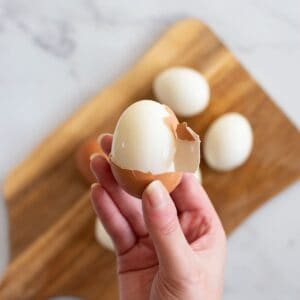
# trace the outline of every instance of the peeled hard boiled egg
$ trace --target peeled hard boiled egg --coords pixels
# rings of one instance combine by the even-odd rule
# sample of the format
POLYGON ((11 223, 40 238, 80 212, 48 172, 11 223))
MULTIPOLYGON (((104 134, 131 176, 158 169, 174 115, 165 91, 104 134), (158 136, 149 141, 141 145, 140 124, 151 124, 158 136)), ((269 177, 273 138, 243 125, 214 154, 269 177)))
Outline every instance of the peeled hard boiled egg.
POLYGON ((95 224, 95 237, 98 242, 105 248, 111 251, 114 251, 114 246, 112 241, 110 237, 106 231, 103 225, 99 219, 96 219, 95 224))
POLYGON ((141 100, 128 107, 122 114, 119 119, 114 132, 110 160, 113 174, 118 183, 129 193, 137 197, 141 196, 146 186, 153 180, 160 180, 169 192, 173 191, 181 179, 181 172, 195 172, 199 166, 200 158, 200 141, 199 136, 188 127, 186 123, 179 123, 172 110, 166 106, 151 100, 141 100))
POLYGON ((209 86, 207 80, 197 71, 193 69, 185 67, 173 67, 161 72, 155 79, 153 85, 154 94, 160 102, 170 107, 177 115, 187 117, 195 115, 205 109, 209 102, 210 92, 209 86))
POLYGON ((253 144, 253 136, 252 129, 249 122, 245 117, 238 113, 226 113, 213 122, 206 133, 204 140, 204 146, 203 151, 205 160, 210 167, 219 171, 226 171, 231 170, 243 164, 249 156, 251 152, 253 144))

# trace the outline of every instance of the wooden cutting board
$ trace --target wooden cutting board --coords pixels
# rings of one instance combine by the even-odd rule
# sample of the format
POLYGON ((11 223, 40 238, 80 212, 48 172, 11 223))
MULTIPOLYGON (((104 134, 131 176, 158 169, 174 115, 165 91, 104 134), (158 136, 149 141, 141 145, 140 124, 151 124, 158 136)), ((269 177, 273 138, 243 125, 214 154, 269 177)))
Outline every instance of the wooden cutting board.
POLYGON ((137 100, 145 98, 153 98, 151 84, 155 75, 167 67, 180 65, 192 67, 203 73, 209 81, 212 92, 210 105, 205 112, 187 120, 190 126, 202 137, 209 124, 217 117, 227 111, 241 112, 249 119, 254 131, 254 147, 252 155, 245 165, 231 172, 219 173, 212 171, 202 162, 204 184, 219 214, 228 233, 241 223, 247 216, 268 199, 299 178, 300 172, 300 137, 298 131, 217 37, 203 24, 198 21, 189 19, 176 23, 160 39, 130 70, 88 102, 44 141, 25 161, 9 174, 4 187, 10 227, 11 262, 0 286, 0 299, 44 299, 56 295, 74 295, 87 299, 117 299, 117 293, 114 256, 96 243, 94 237, 94 216, 89 201, 89 188, 82 180, 74 165, 74 152, 87 137, 105 132, 112 132, 120 114, 128 105, 137 100))

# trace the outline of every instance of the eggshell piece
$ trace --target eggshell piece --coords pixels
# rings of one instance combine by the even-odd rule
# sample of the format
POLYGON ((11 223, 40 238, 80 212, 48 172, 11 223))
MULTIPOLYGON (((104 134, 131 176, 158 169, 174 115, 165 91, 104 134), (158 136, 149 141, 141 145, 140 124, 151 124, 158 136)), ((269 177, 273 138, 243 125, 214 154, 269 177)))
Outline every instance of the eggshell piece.
POLYGON ((110 161, 112 172, 116 180, 125 191, 135 197, 140 199, 145 189, 151 182, 155 180, 159 180, 165 187, 170 194, 173 191, 181 181, 182 173, 178 172, 170 172, 158 174, 152 174, 151 172, 145 173, 137 170, 133 170, 123 169, 116 165, 114 162, 110 161))
POLYGON ((238 113, 226 113, 214 121, 210 126, 205 135, 203 151, 206 163, 212 168, 219 171, 228 171, 236 168, 242 165, 248 158, 251 152, 253 145, 253 136, 252 129, 248 120, 242 115, 238 113))
POLYGON ((168 106, 179 116, 188 117, 198 114, 206 108, 208 104, 210 95, 210 89, 207 81, 201 73, 191 68, 183 67, 172 67, 161 72, 155 79, 153 83, 153 90, 156 97, 160 102, 168 106))
POLYGON ((187 123, 183 122, 185 123, 178 124, 176 130, 177 135, 176 144, 176 151, 174 159, 175 170, 181 172, 195 172, 199 166, 200 162, 200 138, 192 129, 187 126, 187 123))
POLYGON ((200 163, 200 139, 198 135, 189 127, 188 127, 186 122, 179 123, 173 111, 167 106, 165 106, 166 110, 169 112, 169 116, 165 118, 165 123, 169 126, 173 133, 175 141, 175 147, 176 149, 174 159, 174 170, 180 172, 194 172, 198 167, 200 163))
POLYGON ((95 153, 103 154, 103 152, 96 138, 89 138, 79 147, 75 154, 75 163, 78 170, 83 178, 86 182, 87 184, 91 184, 95 182, 96 182, 95 176, 94 175, 90 169, 90 156, 95 153))
POLYGON ((103 225, 99 219, 96 219, 95 224, 95 237, 99 244, 103 246, 105 248, 109 250, 114 252, 114 245, 110 237, 105 229, 103 225))

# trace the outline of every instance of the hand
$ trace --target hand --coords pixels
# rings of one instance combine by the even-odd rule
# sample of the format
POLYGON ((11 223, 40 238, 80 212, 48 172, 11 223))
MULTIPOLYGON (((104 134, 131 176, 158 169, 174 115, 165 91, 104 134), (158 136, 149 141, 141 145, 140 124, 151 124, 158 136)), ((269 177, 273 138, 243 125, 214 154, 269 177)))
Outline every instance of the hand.
MULTIPOLYGON (((224 261, 225 261, 226 238, 219 218, 202 186, 196 180, 192 174, 184 174, 181 182, 177 188, 169 195, 163 186, 159 181, 152 182, 145 190, 142 197, 142 201, 127 194, 116 182, 111 172, 110 165, 104 157, 99 155, 92 158, 91 167, 99 184, 93 185, 91 193, 92 202, 95 210, 114 243, 117 257, 119 293, 120 299, 127 300, 166 300, 171 299, 194 300, 220 300, 222 294, 224 261)), ((102 149, 108 154, 111 148, 112 136, 106 134, 100 141, 102 149)))

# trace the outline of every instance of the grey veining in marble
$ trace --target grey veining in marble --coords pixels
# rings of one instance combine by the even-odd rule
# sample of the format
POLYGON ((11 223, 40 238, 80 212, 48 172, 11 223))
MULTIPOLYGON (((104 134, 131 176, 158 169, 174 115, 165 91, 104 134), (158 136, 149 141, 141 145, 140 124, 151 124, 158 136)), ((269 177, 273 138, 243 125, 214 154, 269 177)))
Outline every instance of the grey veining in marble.
MULTIPOLYGON (((155 40, 162 31, 177 20, 187 17, 196 17, 207 23, 222 39, 293 121, 300 127, 299 80, 300 40, 300 0, 221 0, 149 1, 45 0, 0 0, 0 182, 3 183, 6 172, 25 157, 46 135, 75 110, 87 99, 129 67, 155 40)), ((228 261, 226 271, 224 299, 281 299, 297 300, 300 294, 300 220, 298 216, 300 187, 298 182, 262 207, 230 236, 228 246, 228 261)), ((6 216, 2 198, 0 198, 0 272, 4 269, 7 259, 8 250, 6 216)))

